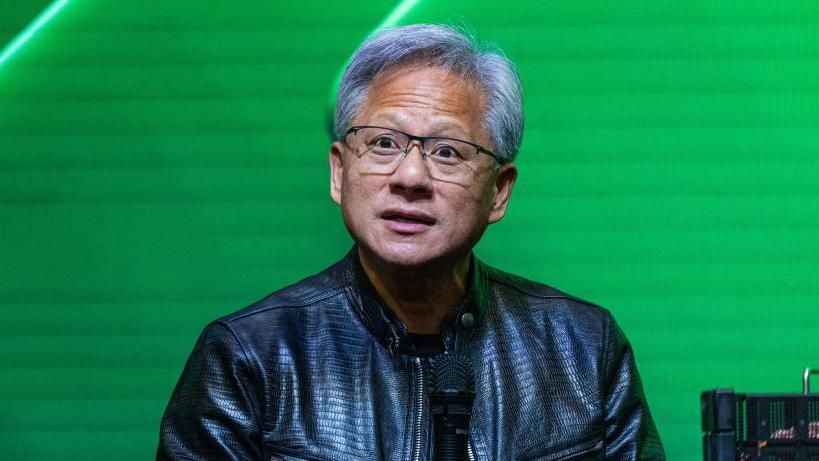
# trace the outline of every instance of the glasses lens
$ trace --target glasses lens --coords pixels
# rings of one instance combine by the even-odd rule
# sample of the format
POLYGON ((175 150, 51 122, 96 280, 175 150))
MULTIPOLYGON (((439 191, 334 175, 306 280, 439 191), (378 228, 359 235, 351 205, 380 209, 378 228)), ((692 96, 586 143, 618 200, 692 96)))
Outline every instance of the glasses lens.
POLYGON ((366 147, 369 152, 377 156, 394 156, 402 153, 406 145, 406 138, 399 133, 390 130, 368 129, 364 129, 368 131, 362 130, 362 136, 366 144, 366 147))
POLYGON ((453 180, 457 182, 469 182, 479 170, 481 160, 476 147, 468 143, 448 138, 431 138, 426 140, 425 147, 431 166, 433 176, 445 180, 453 180))
POLYGON ((365 171, 377 173, 391 173, 393 169, 402 157, 408 142, 408 138, 401 133, 385 128, 379 128, 367 127, 357 130, 354 134, 353 141, 360 158, 364 161, 364 165, 367 167, 365 171))

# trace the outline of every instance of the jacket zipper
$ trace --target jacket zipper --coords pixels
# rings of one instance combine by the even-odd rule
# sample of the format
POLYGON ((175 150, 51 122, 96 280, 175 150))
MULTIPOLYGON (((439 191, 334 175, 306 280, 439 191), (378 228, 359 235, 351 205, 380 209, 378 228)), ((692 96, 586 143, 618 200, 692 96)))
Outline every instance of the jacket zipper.
POLYGON ((421 461, 421 443, 422 433, 421 428, 423 420, 423 410, 425 397, 424 390, 424 380, 423 365, 420 358, 416 357, 415 362, 418 371, 417 375, 416 410, 416 415, 414 427, 413 442, 413 449, 412 460, 417 461, 421 461))
POLYGON ((472 445, 468 440, 467 445, 467 455, 468 461, 474 461, 477 459, 476 458, 473 451, 472 445))
POLYGON ((566 454, 558 458, 554 458, 555 461, 582 459, 580 458, 592 452, 599 450, 603 447, 603 441, 596 441, 591 447, 582 449, 578 451, 572 453, 566 454))

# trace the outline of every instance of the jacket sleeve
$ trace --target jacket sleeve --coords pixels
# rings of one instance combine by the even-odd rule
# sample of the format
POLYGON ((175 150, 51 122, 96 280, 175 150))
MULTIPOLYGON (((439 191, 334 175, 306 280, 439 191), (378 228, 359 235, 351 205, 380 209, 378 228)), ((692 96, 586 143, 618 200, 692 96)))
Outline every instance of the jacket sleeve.
POLYGON ((624 334, 614 320, 609 315, 606 338, 604 393, 605 403, 606 436, 605 450, 607 460, 666 460, 665 455, 643 391, 642 384, 636 366, 632 349, 624 334))
POLYGON ((172 395, 161 422, 157 460, 244 460, 261 459, 262 438, 258 420, 260 404, 258 377, 254 375, 253 368, 238 339, 228 327, 220 323, 213 323, 204 330, 188 360, 181 377, 172 395))

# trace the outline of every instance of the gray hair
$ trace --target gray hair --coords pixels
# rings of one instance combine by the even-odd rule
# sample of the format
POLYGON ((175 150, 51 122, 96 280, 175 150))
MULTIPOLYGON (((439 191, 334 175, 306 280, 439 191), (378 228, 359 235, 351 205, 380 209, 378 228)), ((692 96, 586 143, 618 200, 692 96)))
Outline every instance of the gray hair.
POLYGON ((519 149, 522 140, 524 120, 521 83, 519 76, 512 62, 497 49, 481 47, 473 35, 445 25, 417 24, 380 30, 366 40, 353 55, 342 77, 337 94, 333 131, 336 139, 342 139, 366 101, 369 87, 378 74, 402 65, 436 66, 457 73, 464 78, 473 80, 484 92, 486 104, 483 117, 483 127, 493 143, 492 149, 504 162, 513 160, 519 149))

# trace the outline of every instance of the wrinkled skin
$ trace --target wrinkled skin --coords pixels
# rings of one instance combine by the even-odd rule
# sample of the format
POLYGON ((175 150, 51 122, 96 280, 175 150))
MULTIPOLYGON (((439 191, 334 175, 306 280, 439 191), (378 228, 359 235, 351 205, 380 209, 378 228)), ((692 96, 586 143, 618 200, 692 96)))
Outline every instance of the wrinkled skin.
MULTIPOLYGON (((392 174, 366 174, 360 170, 360 160, 345 142, 334 142, 329 156, 331 171, 331 197, 341 206, 345 223, 365 259, 369 258, 376 266, 406 269, 411 268, 447 272, 454 268, 467 268, 471 248, 475 245, 489 224, 499 221, 505 214, 517 171, 512 163, 497 168, 491 157, 482 154, 480 167, 469 184, 457 184, 432 178, 418 147, 414 146, 392 174)), ((450 72, 436 67, 400 67, 380 74, 371 85, 366 103, 354 121, 353 125, 374 125, 395 128, 418 136, 446 136, 468 140, 491 149, 492 145, 481 123, 484 98, 478 86, 450 72)))

